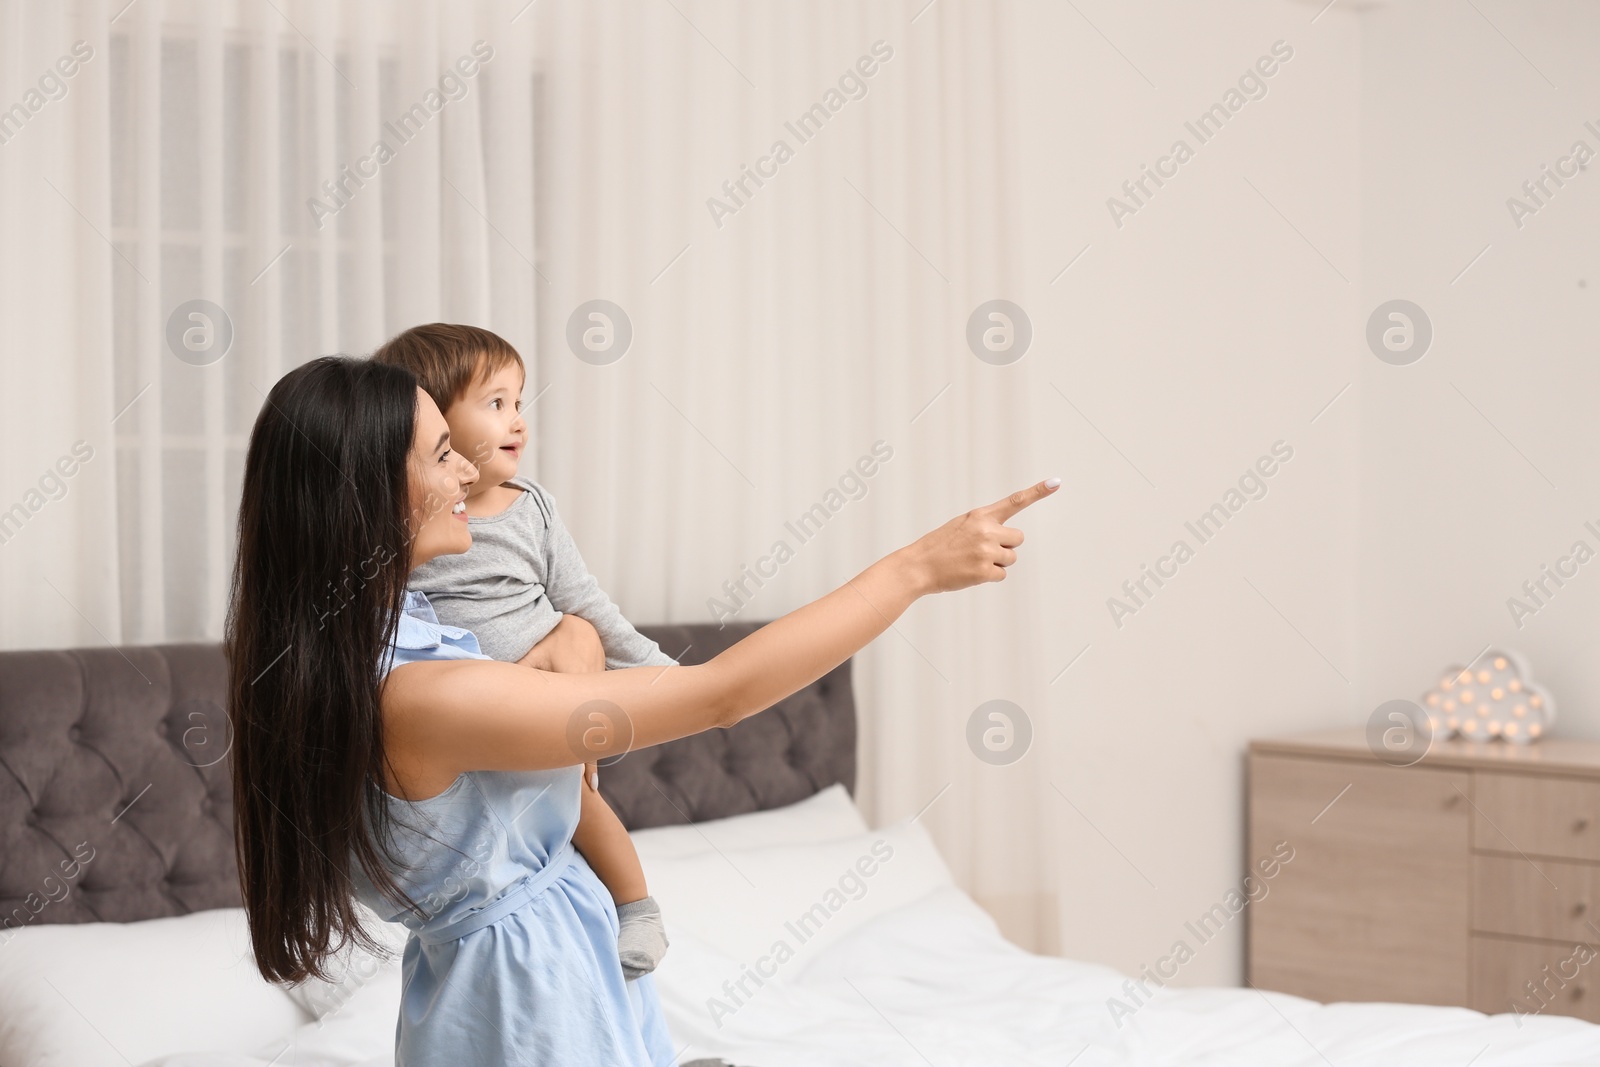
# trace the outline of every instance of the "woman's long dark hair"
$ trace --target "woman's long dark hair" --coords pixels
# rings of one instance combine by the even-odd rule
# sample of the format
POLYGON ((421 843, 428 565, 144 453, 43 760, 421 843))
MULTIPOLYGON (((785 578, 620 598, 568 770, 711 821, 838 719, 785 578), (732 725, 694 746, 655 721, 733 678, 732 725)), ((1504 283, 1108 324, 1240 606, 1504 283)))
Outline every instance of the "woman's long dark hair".
POLYGON ((259 413, 248 445, 225 641, 231 722, 236 855, 256 963, 266 980, 284 983, 329 976, 322 963, 351 939, 372 952, 380 947, 362 928, 353 898, 352 855, 377 889, 410 902, 383 865, 375 841, 387 841, 389 821, 382 787, 387 779, 379 698, 380 668, 402 608, 410 556, 408 456, 413 445, 417 385, 409 370, 332 355, 313 360, 279 379, 259 413))

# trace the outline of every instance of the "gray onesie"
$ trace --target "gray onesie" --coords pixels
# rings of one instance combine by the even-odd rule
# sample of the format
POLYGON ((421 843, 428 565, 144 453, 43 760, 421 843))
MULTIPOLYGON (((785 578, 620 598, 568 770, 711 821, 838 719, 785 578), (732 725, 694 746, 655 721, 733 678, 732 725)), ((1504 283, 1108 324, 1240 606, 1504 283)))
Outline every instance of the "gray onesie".
POLYGON ((590 574, 549 493, 530 479, 515 476, 508 483, 525 490, 509 507, 495 516, 468 518, 474 544, 467 553, 437 557, 412 571, 407 587, 426 594, 441 623, 472 630, 484 654, 496 660, 516 662, 547 635, 565 613, 575 614, 594 626, 604 647, 607 669, 677 664, 656 643, 637 632, 590 574))

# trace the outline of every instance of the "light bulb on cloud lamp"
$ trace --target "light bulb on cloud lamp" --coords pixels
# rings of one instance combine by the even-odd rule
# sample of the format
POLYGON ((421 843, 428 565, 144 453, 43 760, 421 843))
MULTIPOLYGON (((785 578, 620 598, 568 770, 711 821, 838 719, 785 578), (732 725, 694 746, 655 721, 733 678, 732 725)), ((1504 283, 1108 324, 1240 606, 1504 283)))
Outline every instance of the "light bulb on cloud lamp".
POLYGON ((1526 656, 1511 650, 1489 649, 1471 665, 1454 665, 1444 671, 1438 684, 1422 696, 1434 739, 1444 740, 1457 735, 1473 740, 1490 741, 1497 737, 1514 744, 1527 744, 1547 735, 1556 715, 1555 700, 1548 690, 1533 681, 1526 656))

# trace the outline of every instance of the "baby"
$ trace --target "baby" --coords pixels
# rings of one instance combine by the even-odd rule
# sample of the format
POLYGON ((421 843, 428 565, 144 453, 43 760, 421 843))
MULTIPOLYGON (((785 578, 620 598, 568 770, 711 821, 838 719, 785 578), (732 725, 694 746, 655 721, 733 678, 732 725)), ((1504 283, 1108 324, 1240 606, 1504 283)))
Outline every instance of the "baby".
MULTIPOLYGON (((466 554, 439 557, 413 570, 409 586, 426 594, 442 623, 470 630, 489 657, 548 670, 577 672, 651 665, 667 667, 677 663, 633 628, 589 573, 549 494, 532 480, 516 475, 527 432, 520 410, 526 370, 513 346, 492 332, 471 326, 436 323, 407 329, 378 348, 373 359, 410 370, 446 416, 453 449, 478 466, 480 473, 465 502, 474 544, 466 554), (594 648, 596 635, 603 650, 603 664, 594 648)), ((624 973, 629 981, 653 970, 668 947, 659 909, 647 890, 643 869, 625 827, 596 790, 597 769, 590 763, 582 776, 580 818, 572 842, 613 896, 620 925, 618 949, 624 973)))

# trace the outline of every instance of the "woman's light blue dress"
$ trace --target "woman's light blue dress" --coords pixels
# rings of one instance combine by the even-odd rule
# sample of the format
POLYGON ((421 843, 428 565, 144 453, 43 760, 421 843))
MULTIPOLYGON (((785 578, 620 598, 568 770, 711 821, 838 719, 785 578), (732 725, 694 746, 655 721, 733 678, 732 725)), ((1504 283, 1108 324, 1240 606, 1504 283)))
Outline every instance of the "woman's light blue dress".
MULTIPOLYGON (((581 765, 540 772, 466 772, 439 795, 415 802, 386 798, 395 819, 393 853, 409 870, 388 867, 429 917, 426 921, 378 893, 357 863, 353 863, 358 898, 386 919, 410 928, 402 959, 403 992, 396 1034, 396 1067, 547 1065, 569 1067, 666 1067, 676 1060, 652 975, 625 982, 617 950, 618 921, 611 895, 571 842, 579 811, 581 765)), ((485 659, 472 632, 440 624, 424 594, 409 592, 385 670, 408 663, 452 659, 485 659)))

